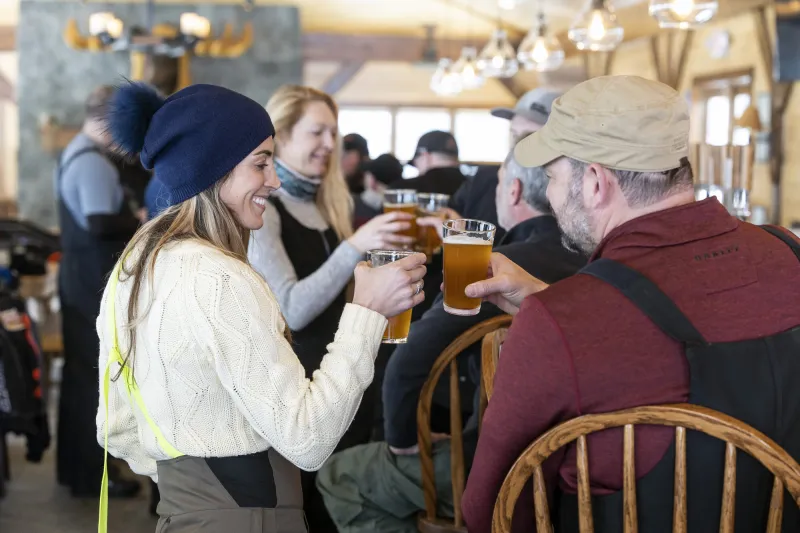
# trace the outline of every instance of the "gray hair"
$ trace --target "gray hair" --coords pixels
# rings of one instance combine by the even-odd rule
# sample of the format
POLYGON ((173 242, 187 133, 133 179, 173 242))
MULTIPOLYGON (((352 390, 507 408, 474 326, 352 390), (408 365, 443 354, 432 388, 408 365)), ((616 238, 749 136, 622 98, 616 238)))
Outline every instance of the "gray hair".
POLYGON ((551 207, 546 195, 546 191, 548 183, 548 179, 543 167, 524 167, 518 163, 514 157, 513 148, 505 160, 504 165, 507 179, 518 179, 522 185, 522 196, 524 201, 533 208, 545 214, 551 214, 551 207))
MULTIPOLYGON (((671 194, 692 189, 693 185, 693 172, 687 159, 678 168, 662 172, 651 172, 629 171, 609 169, 616 177, 623 194, 631 207, 645 207, 657 202, 671 194)), ((572 170, 573 179, 582 178, 589 164, 568 157, 572 170)))

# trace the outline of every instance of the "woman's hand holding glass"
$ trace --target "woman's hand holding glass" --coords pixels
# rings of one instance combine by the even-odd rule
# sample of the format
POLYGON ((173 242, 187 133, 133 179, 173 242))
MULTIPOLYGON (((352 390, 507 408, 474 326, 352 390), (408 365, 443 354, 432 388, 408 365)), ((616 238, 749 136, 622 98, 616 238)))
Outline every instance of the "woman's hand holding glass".
POLYGON ((410 228, 413 216, 402 212, 392 212, 377 216, 362 226, 348 239, 349 243, 362 253, 375 249, 386 249, 401 248, 413 242, 413 238, 398 233, 410 228))
POLYGON ((455 220, 463 218, 460 214, 451 208, 445 207, 440 212, 441 216, 430 216, 417 218, 417 224, 420 226, 427 226, 435 228, 438 234, 440 239, 443 239, 443 221, 450 220, 455 220))
POLYGON ((355 286, 353 303, 374 311, 388 318, 398 315, 422 302, 424 298, 423 284, 422 280, 426 272, 426 255, 417 253, 405 258, 379 267, 371 268, 367 262, 359 263, 355 270, 355 286))

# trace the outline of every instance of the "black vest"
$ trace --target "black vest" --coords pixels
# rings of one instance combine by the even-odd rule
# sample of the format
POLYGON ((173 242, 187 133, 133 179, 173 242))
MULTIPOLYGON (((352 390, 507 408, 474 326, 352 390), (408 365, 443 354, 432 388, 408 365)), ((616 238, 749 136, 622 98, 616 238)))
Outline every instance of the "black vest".
MULTIPOLYGON (((619 290, 666 334, 683 344, 690 369, 689 403, 714 409, 746 423, 770 437, 796 460, 800 460, 800 387, 796 384, 800 373, 800 326, 772 336, 736 342, 708 343, 676 305, 651 281, 634 270, 608 259, 600 259, 585 267, 581 272, 603 280, 619 290)), ((725 442, 690 430, 687 434, 687 524, 689 533, 705 533, 719 530, 724 470, 725 442)), ((742 533, 765 532, 774 476, 754 458, 739 450, 736 457, 735 532, 742 533)), ((674 442, 659 463, 647 474, 638 480, 636 489, 639 531, 650 533, 672 533, 675 446, 674 442)), ((623 533, 623 496, 620 492, 591 498, 596 533, 623 533)), ((558 532, 578 533, 577 496, 559 493, 558 532)), ((800 533, 800 511, 787 491, 784 496, 783 533, 800 533)), ((788 244, 800 261, 800 245, 779 230, 767 226, 763 228, 788 244)))
MULTIPOLYGON (((77 158, 87 153, 94 152, 104 155, 99 148, 89 147, 78 150, 66 160, 59 163, 57 174, 59 197, 58 202, 62 256, 59 268, 59 291, 63 305, 74 307, 93 322, 99 313, 100 304, 107 277, 133 234, 109 239, 102 239, 92 234, 79 225, 63 200, 61 192, 61 178, 65 169, 77 158)), ((130 211, 127 199, 123 199, 119 214, 130 211)), ((110 158, 109 159, 122 174, 122 163, 110 158)))
MULTIPOLYGON (((322 231, 307 228, 291 215, 280 200, 270 199, 280 215, 282 243, 300 281, 311 275, 323 265, 340 242, 332 228, 322 231)), ((346 303, 346 290, 343 290, 324 311, 304 328, 297 331, 292 331, 292 338, 295 352, 306 370, 306 375, 310 379, 314 371, 318 369, 325 354, 327 345, 333 341, 346 303)))

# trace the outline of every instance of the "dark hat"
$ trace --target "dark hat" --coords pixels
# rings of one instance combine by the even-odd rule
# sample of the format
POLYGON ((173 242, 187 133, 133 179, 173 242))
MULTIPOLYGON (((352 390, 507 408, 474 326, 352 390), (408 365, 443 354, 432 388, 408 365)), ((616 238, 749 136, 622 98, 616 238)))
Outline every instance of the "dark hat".
POLYGON ((369 157, 369 152, 367 140, 362 136, 356 133, 352 133, 345 136, 343 140, 343 145, 344 151, 349 151, 354 150, 359 152, 364 157, 369 157))
POLYGON ((392 155, 387 153, 382 155, 375 159, 365 162, 362 166, 363 172, 370 172, 379 182, 388 185, 403 178, 403 165, 397 158, 392 155))
POLYGON ((212 85, 202 84, 192 85, 164 99, 152 88, 142 83, 130 83, 120 88, 113 97, 109 110, 108 121, 109 130, 115 144, 130 155, 139 154, 143 166, 149 170, 155 170, 155 177, 160 185, 159 202, 165 207, 178 204, 208 189, 225 176, 256 148, 274 133, 274 127, 264 107, 253 100, 231 90, 212 85))
POLYGON ((413 165, 413 160, 423 153, 441 153, 458 157, 458 147, 454 136, 448 132, 435 130, 424 134, 419 140, 414 155, 408 164, 413 165))
POLYGON ((550 114, 553 103, 562 94, 543 88, 536 88, 524 94, 518 101, 513 109, 509 108, 496 108, 492 109, 491 114, 497 117, 510 120, 517 115, 521 116, 541 125, 545 124, 550 114))

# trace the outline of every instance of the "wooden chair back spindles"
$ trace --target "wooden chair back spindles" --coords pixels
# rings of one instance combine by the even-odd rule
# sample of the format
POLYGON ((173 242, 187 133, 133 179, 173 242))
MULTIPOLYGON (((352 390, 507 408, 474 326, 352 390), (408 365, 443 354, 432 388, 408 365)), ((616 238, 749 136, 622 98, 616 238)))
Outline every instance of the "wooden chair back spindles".
POLYGON ((493 392, 493 384, 499 358, 500 349, 506 338, 508 330, 507 328, 501 328, 484 336, 482 343, 481 368, 480 408, 479 419, 479 424, 482 424, 483 416, 489 400, 493 392))
POLYGON ((461 509, 461 504, 465 483, 465 470, 463 444, 463 426, 458 369, 456 357, 467 348, 482 339, 488 334, 500 328, 508 327, 512 319, 511 315, 504 315, 481 322, 458 337, 443 351, 434 364, 421 392, 417 410, 418 438, 422 477, 422 484, 426 509, 424 514, 420 516, 418 527, 424 533, 440 533, 444 531, 465 531, 461 509), (430 422, 433 393, 444 371, 449 366, 450 373, 450 408, 451 480, 453 488, 454 520, 443 519, 436 517, 437 498, 432 449, 432 439, 430 422))
POLYGON ((594 533, 586 435, 611 428, 623 427, 623 520, 625 533, 638 533, 637 519, 634 432, 634 426, 644 424, 676 427, 673 515, 673 533, 687 533, 686 447, 686 429, 698 431, 726 442, 720 533, 733 533, 735 520, 736 464, 737 448, 749 454, 765 466, 775 476, 767 524, 767 533, 780 533, 782 522, 784 488, 788 490, 796 504, 800 506, 800 465, 784 450, 764 434, 746 424, 722 413, 696 405, 677 404, 671 405, 640 407, 617 412, 583 416, 558 425, 540 437, 526 449, 513 466, 502 485, 494 510, 492 533, 510 533, 512 517, 517 500, 528 479, 533 478, 534 490, 534 502, 537 532, 548 532, 552 529, 541 465, 553 452, 577 440, 577 475, 579 526, 581 533, 594 533))

